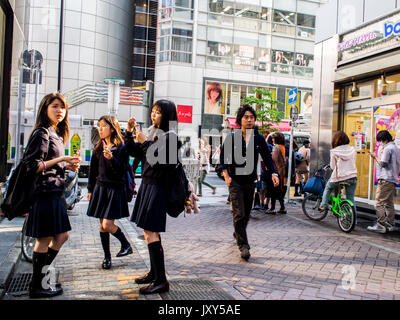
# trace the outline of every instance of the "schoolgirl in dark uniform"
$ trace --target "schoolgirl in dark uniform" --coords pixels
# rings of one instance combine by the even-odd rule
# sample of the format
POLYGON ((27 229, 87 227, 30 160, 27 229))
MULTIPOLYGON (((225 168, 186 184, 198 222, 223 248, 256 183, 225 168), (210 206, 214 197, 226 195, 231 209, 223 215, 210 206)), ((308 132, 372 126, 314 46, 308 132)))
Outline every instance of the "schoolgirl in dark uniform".
POLYGON ((100 237, 105 256, 102 265, 102 269, 111 269, 110 233, 120 241, 122 249, 118 252, 117 257, 125 256, 132 253, 132 247, 119 227, 114 224, 114 220, 123 218, 129 216, 128 202, 126 197, 125 188, 126 178, 129 162, 129 157, 126 151, 118 122, 116 118, 112 116, 102 116, 98 122, 98 130, 100 138, 98 143, 94 149, 89 171, 88 188, 88 195, 89 205, 86 215, 100 219, 100 237))
POLYGON ((76 171, 79 167, 80 158, 65 155, 64 148, 69 136, 68 113, 68 107, 62 95, 58 93, 46 95, 42 100, 38 112, 35 128, 32 133, 23 160, 26 164, 28 174, 39 174, 34 190, 34 202, 29 212, 27 224, 26 235, 36 239, 33 255, 33 277, 29 287, 29 297, 34 298, 40 298, 56 296, 64 292, 58 283, 54 289, 42 283, 44 266, 51 264, 61 248, 68 238, 68 233, 71 229, 66 207, 62 198, 65 187, 64 173, 65 169, 76 171))
POLYGON ((151 114, 151 118, 153 125, 149 131, 149 136, 147 137, 141 132, 137 132, 136 138, 138 142, 135 142, 132 137, 132 133, 135 125, 135 119, 131 118, 128 122, 127 135, 125 142, 126 147, 129 154, 134 157, 138 157, 142 159, 142 182, 135 203, 134 209, 131 217, 131 221, 136 223, 138 227, 144 229, 144 235, 148 247, 151 264, 151 271, 143 277, 135 279, 135 282, 139 284, 150 284, 149 286, 140 288, 140 294, 148 294, 159 293, 169 291, 169 284, 166 278, 164 262, 164 254, 159 233, 165 232, 166 226, 167 184, 167 175, 169 170, 176 166, 177 162, 179 145, 176 132, 171 131, 170 121, 177 121, 177 113, 175 104, 167 100, 159 100, 154 104, 151 114), (154 161, 153 155, 164 159, 167 161, 154 161), (176 150, 170 152, 169 146, 177 146, 176 150), (158 139, 163 142, 155 144, 158 139))

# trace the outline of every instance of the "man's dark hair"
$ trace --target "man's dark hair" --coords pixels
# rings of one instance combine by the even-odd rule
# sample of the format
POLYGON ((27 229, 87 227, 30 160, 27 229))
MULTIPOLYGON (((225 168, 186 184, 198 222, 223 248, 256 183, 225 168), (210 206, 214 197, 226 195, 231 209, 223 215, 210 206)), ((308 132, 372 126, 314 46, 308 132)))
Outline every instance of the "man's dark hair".
POLYGON ((310 144, 310 140, 306 139, 303 141, 303 145, 305 145, 310 144))
POLYGON ((255 111, 250 105, 246 104, 239 108, 236 119, 236 124, 241 127, 241 122, 244 115, 247 111, 250 111, 254 116, 256 120, 257 118, 257 116, 255 111))
POLYGON ((385 141, 389 142, 393 141, 392 135, 387 130, 383 130, 381 131, 377 134, 376 139, 378 142, 385 141))
POLYGON ((281 145, 285 146, 285 137, 283 133, 281 132, 274 132, 272 136, 275 141, 275 143, 281 145))

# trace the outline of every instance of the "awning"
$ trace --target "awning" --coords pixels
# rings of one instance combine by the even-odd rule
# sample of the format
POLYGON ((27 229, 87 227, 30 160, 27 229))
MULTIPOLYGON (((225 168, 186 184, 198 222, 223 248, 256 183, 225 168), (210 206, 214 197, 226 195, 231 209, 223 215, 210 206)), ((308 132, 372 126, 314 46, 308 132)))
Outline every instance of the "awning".
MULTIPOLYGON (((282 122, 278 125, 271 123, 269 123, 273 125, 269 128, 274 129, 280 131, 290 131, 291 129, 289 122, 282 122)), ((236 118, 234 118, 228 117, 227 120, 228 120, 231 127, 234 128, 238 129, 239 127, 236 123, 236 118)), ((260 127, 262 123, 258 121, 256 121, 256 125, 260 127)), ((265 121, 264 123, 266 123, 265 121)))

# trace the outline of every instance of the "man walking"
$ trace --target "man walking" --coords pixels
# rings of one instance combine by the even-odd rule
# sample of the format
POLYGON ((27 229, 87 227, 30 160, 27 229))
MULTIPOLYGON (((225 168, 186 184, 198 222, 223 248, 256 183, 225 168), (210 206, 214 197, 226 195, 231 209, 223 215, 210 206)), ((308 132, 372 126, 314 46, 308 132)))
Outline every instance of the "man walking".
POLYGON ((400 151, 396 146, 389 131, 383 130, 378 133, 376 139, 381 144, 378 150, 378 157, 372 153, 369 154, 377 163, 377 174, 378 185, 376 190, 375 205, 378 218, 376 224, 367 228, 368 230, 380 233, 386 233, 394 230, 394 221, 395 217, 394 200, 395 188, 399 181, 400 169, 400 151))
POLYGON ((238 110, 236 123, 242 128, 226 138, 221 149, 220 162, 220 168, 223 172, 224 178, 229 190, 233 213, 234 235, 243 259, 248 260, 250 255, 246 229, 249 219, 252 207, 255 187, 255 182, 257 178, 257 169, 258 157, 260 154, 266 167, 272 174, 272 179, 275 186, 279 184, 278 176, 273 164, 270 152, 263 136, 258 133, 254 130, 256 118, 256 111, 249 105, 244 105, 238 110))

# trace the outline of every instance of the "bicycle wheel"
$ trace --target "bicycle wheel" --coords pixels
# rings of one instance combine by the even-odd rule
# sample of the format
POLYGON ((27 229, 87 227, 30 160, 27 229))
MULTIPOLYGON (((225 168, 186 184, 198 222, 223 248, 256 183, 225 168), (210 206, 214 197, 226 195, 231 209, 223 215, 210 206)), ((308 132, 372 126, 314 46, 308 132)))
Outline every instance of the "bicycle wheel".
POLYGON ((354 229, 355 225, 355 214, 354 207, 349 204, 349 203, 345 201, 340 203, 340 207, 341 211, 344 216, 337 215, 337 219, 338 223, 340 229, 344 232, 348 233, 352 231, 354 229))
POLYGON ((302 209, 304 214, 310 219, 316 221, 320 221, 324 219, 327 215, 328 211, 319 211, 319 208, 322 198, 319 196, 314 195, 309 193, 305 193, 304 196, 302 203, 302 209))
POLYGON ((36 240, 37 239, 26 236, 27 217, 26 216, 22 231, 21 238, 21 249, 24 257, 28 262, 32 263, 34 247, 35 245, 36 240))

